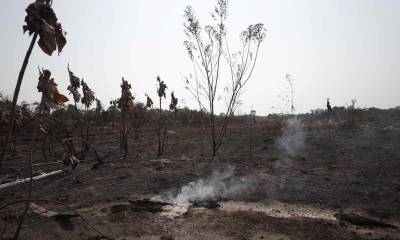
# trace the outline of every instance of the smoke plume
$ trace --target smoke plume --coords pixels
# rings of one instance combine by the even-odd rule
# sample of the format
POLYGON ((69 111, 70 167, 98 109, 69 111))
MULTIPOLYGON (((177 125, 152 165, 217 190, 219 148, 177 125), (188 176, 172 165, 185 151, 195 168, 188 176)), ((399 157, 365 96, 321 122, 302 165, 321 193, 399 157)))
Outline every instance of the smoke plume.
POLYGON ((217 200, 221 198, 225 198, 232 197, 248 189, 253 185, 251 181, 247 179, 238 177, 234 175, 234 168, 229 168, 224 170, 214 171, 212 175, 207 178, 197 180, 186 185, 180 188, 180 190, 175 194, 168 194, 167 196, 161 197, 162 200, 177 205, 189 205, 192 201, 213 200, 217 200))
POLYGON ((304 147, 305 138, 305 134, 304 127, 301 121, 297 118, 291 118, 286 121, 286 126, 283 130, 283 134, 277 139, 277 144, 279 149, 287 156, 293 156, 299 153, 304 147))

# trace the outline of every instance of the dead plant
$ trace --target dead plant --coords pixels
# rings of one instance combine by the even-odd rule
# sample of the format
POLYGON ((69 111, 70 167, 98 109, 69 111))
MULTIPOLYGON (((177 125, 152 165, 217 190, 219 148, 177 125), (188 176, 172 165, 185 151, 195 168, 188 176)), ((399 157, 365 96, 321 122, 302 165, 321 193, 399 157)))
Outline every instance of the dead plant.
POLYGON ((162 110, 162 97, 166 98, 166 93, 167 85, 161 79, 158 75, 157 77, 158 87, 157 91, 159 98, 159 108, 158 135, 158 156, 162 156, 162 155, 164 151, 164 141, 166 138, 166 129, 165 118, 163 117, 162 110), (162 134, 163 132, 163 136, 162 138, 162 134))
POLYGON ((27 7, 25 21, 26 25, 23 26, 23 31, 29 33, 29 35, 33 35, 31 42, 26 53, 18 76, 17 83, 15 88, 8 122, 10 123, 8 132, 3 142, 0 154, 0 169, 2 168, 2 164, 7 148, 8 142, 12 132, 15 116, 15 111, 22 82, 27 65, 34 46, 38 36, 40 37, 38 43, 41 49, 48 55, 52 55, 53 51, 58 48, 58 53, 60 53, 66 44, 66 39, 62 28, 51 6, 51 0, 37 0, 27 7))
POLYGON ((227 15, 227 0, 219 0, 214 12, 211 15, 216 24, 205 26, 203 30, 193 11, 192 7, 188 6, 185 10, 184 14, 185 20, 185 31, 187 39, 184 43, 194 69, 194 77, 186 78, 187 89, 189 90, 197 101, 201 109, 206 108, 209 116, 209 121, 208 125, 212 150, 212 155, 215 156, 225 136, 228 125, 228 118, 232 116, 235 110, 243 88, 251 77, 257 60, 260 45, 265 37, 265 30, 262 23, 250 25, 241 33, 242 49, 235 53, 231 54, 226 34, 225 22, 227 15), (225 56, 230 70, 231 80, 224 89, 226 106, 222 120, 222 124, 220 128, 216 127, 215 104, 220 84, 220 79, 221 57, 225 56))
MULTIPOLYGON (((39 70, 39 79, 37 87, 38 91, 42 93, 38 116, 40 117, 42 113, 49 113, 52 108, 57 105, 61 105, 69 99, 58 92, 57 85, 54 80, 51 76, 51 72, 48 70, 39 70)), ((25 207, 24 211, 21 217, 14 236, 14 239, 18 239, 19 233, 30 205, 30 199, 32 199, 33 179, 33 166, 32 161, 34 140, 36 136, 38 129, 38 125, 35 125, 32 133, 30 147, 29 156, 26 169, 29 169, 29 175, 28 173, 30 179, 28 189, 28 200, 25 207)))
MULTIPOLYGON (((82 78, 81 83, 82 89, 82 93, 83 97, 81 99, 82 104, 85 106, 86 113, 88 111, 95 100, 95 96, 94 93, 84 80, 82 78)), ((92 141, 89 136, 89 119, 90 118, 86 117, 85 126, 85 136, 81 130, 81 138, 85 140, 85 142, 91 143, 90 142, 92 141)), ((81 157, 79 158, 84 159, 86 154, 86 153, 89 149, 87 144, 83 143, 82 142, 81 157)))
POLYGON ((122 78, 121 89, 121 96, 118 101, 118 108, 119 108, 121 112, 120 125, 120 152, 124 151, 124 153, 123 157, 127 157, 128 151, 128 130, 129 130, 128 126, 129 116, 132 112, 134 110, 134 106, 133 104, 134 98, 131 92, 131 85, 127 81, 122 78))

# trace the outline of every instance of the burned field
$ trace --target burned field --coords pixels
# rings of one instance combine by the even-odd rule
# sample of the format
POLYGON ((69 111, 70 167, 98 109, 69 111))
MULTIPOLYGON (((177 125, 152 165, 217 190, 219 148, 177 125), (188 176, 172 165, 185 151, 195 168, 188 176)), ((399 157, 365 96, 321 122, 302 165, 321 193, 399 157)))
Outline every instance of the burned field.
MULTIPOLYGON (((383 62, 380 74, 371 60, 385 61, 391 57, 358 55, 360 67, 356 65, 350 47, 337 50, 336 42, 318 46, 314 40, 333 39, 346 35, 342 23, 336 33, 328 33, 327 14, 280 14, 288 9, 279 3, 271 16, 279 19, 263 18, 273 24, 278 22, 297 23, 292 26, 271 27, 271 33, 283 39, 271 39, 269 49, 262 48, 268 36, 263 22, 249 23, 238 33, 229 23, 241 24, 245 16, 267 15, 260 12, 241 14, 245 7, 236 6, 242 19, 229 21, 228 0, 216 0, 208 19, 203 23, 204 15, 188 4, 181 13, 179 35, 167 24, 177 12, 170 13, 172 4, 159 1, 144 12, 144 3, 99 1, 92 6, 83 0, 77 8, 67 1, 35 0, 25 7, 23 29, 30 42, 24 56, 12 96, 0 92, 0 239, 79 239, 88 240, 111 239, 119 240, 138 239, 158 240, 233 239, 305 240, 400 239, 400 107, 383 109, 358 107, 356 98, 344 106, 331 105, 330 96, 346 94, 361 96, 360 87, 373 87, 377 79, 397 79, 386 69, 395 62, 383 62), (276 95, 274 91, 264 93, 284 83, 288 91, 277 95, 279 103, 244 94, 252 78, 256 78, 255 88, 263 95, 276 95), (31 89, 28 99, 19 99, 26 71, 31 89), (297 103, 296 85, 304 83, 300 96, 307 96, 307 107, 297 103), (242 104, 252 98, 256 98, 257 108, 267 110, 268 116, 258 115, 251 102, 242 104), (36 61, 38 74, 34 77, 28 65, 30 60, 36 61), (186 56, 187 66, 175 45, 178 38, 186 56), (312 31, 300 34, 303 42, 288 33, 293 30, 312 31), (281 73, 282 69, 298 70, 300 82, 289 73, 281 73), (300 23, 301 16, 318 17, 324 20, 306 20, 306 26, 300 23), (265 83, 280 74, 285 77, 281 83, 265 83), (268 61, 257 64, 265 53, 274 54, 268 61), (311 53, 333 47, 317 58, 311 53), (321 99, 326 99, 326 110, 318 109, 321 99), (31 59, 32 52, 43 55, 55 63, 36 56, 31 59), (321 92, 321 75, 328 87, 321 92), (324 30, 325 37, 315 35, 319 28, 324 30), (261 66, 263 75, 252 76, 261 66), (342 85, 328 82, 343 78, 342 85), (315 22, 324 23, 323 27, 311 27, 315 22), (335 68, 330 61, 345 64, 335 68), (309 108, 309 113, 297 111, 303 107, 309 108), (63 27, 72 27, 71 36, 63 27), (86 18, 76 18, 82 10, 86 18), (341 57, 326 53, 346 53, 341 57), (355 84, 355 75, 363 84, 355 84), (133 14, 139 9, 147 14, 133 14), (272 44, 282 44, 280 51, 272 44), (311 56, 298 55, 309 52, 311 56), (280 28, 288 32, 275 31, 280 28)), ((371 103, 389 107, 395 102, 384 89, 381 101, 371 103)), ((375 49, 364 46, 368 53, 395 53, 397 49, 375 49)), ((20 45, 6 42, 0 46, 22 54, 20 45)), ((326 3, 325 8, 336 12, 334 22, 346 14, 326 3)), ((4 5, 16 7, 18 1, 8 1, 4 5)), ((268 1, 259 1, 253 10, 264 9, 258 5, 268 1)), ((7 35, 11 28, 7 26, 0 27, 7 35)), ((390 84, 376 84, 392 91, 390 84)), ((394 10, 390 4, 386 3, 384 10, 394 10)), ((358 50, 361 41, 351 41, 358 50)), ((385 11, 384 20, 393 22, 385 11)), ((364 28, 357 26, 349 34, 364 28)), ((373 42, 380 47, 391 45, 373 42)), ((0 66, 11 67, 3 62, 0 66)))
MULTIPOLYGON (((290 123, 283 119, 258 119, 254 127, 249 119, 230 125, 225 142, 216 157, 209 157, 210 148, 203 128, 174 125, 169 128, 165 152, 161 158, 157 156, 157 131, 150 127, 143 128, 128 135, 128 141, 131 147, 127 157, 122 159, 118 144, 120 135, 109 127, 91 128, 90 132, 95 136, 93 142, 103 162, 98 165, 96 154, 89 152, 85 161, 80 162, 74 170, 70 168, 59 174, 34 181, 33 199, 49 199, 67 204, 71 209, 46 201, 33 202, 21 231, 20 239, 99 239, 106 237, 117 239, 397 239, 400 234, 400 177, 399 173, 400 155, 399 149, 400 129, 398 117, 383 117, 377 120, 367 120, 355 127, 335 127, 328 130, 325 125, 305 120, 290 123), (88 222, 104 235, 99 234, 83 221, 88 222)), ((53 163, 62 152, 60 147, 54 146, 52 157, 44 164, 39 140, 33 159, 35 176, 64 168, 62 163, 53 163)), ((3 236, 6 240, 14 231, 25 204, 19 204, 1 211, 3 236)), ((19 133, 17 139, 17 152, 7 156, 3 166, 18 169, 24 166, 21 161, 29 155, 23 133, 19 133)), ((12 200, 25 198, 26 184, 21 184, 1 189, 1 206, 12 200)), ((14 173, 9 173, 10 182, 14 173)))

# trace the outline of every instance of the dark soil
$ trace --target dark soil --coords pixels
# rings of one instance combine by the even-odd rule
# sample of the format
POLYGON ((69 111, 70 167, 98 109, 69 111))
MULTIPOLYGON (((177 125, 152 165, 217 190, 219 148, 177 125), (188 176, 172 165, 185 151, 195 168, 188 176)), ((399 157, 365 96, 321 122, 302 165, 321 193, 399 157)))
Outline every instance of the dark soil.
MULTIPOLYGON (((372 122, 353 129, 333 129, 330 138, 326 129, 307 130, 304 148, 292 155, 284 154, 276 145, 276 140, 281 134, 280 130, 268 124, 258 123, 254 136, 250 136, 250 125, 235 126, 230 129, 217 157, 211 158, 205 130, 200 128, 173 128, 169 131, 165 155, 161 159, 156 156, 158 146, 156 133, 148 127, 137 140, 133 134, 129 140, 129 156, 123 160, 119 151, 118 133, 110 133, 111 129, 91 130, 95 137, 94 144, 106 164, 91 167, 97 162, 92 152, 87 156, 89 161, 81 162, 76 169, 63 174, 34 182, 34 197, 62 201, 76 210, 105 235, 118 239, 318 239, 400 239, 400 127, 388 128, 388 123, 372 122), (136 199, 145 199, 171 192, 175 192, 188 183, 209 176, 215 171, 231 167, 235 169, 235 175, 252 180, 252 185, 247 189, 217 202, 194 202, 207 208, 190 208, 188 213, 178 218, 172 219, 161 217, 160 213, 163 203, 140 202, 136 199), (294 212, 285 215, 280 211, 273 215, 260 211, 241 210, 227 211, 219 207, 220 202, 235 201, 245 203, 255 203, 266 207, 271 200, 305 211, 304 216, 294 212), (359 216, 393 226, 389 227, 355 223, 344 218, 307 217, 307 209, 343 214, 338 216, 359 216)), ((60 220, 29 212, 22 229, 20 239, 100 239, 97 233, 90 229, 78 216, 60 220)), ((24 203, 1 211, 0 231, 5 230, 3 237, 12 237, 24 203)), ((0 190, 0 205, 12 200, 26 197, 27 184, 22 184, 16 187, 0 190)), ((17 144, 17 154, 8 157, 7 166, 13 168, 23 165, 27 155, 27 145, 21 142, 17 144)), ((63 168, 63 164, 39 165, 34 171, 40 173, 63 168)), ((61 205, 37 203, 55 212, 65 210, 61 205)), ((44 162, 39 143, 34 158, 35 163, 44 162)), ((60 156, 62 152, 56 148, 56 156, 60 156)))

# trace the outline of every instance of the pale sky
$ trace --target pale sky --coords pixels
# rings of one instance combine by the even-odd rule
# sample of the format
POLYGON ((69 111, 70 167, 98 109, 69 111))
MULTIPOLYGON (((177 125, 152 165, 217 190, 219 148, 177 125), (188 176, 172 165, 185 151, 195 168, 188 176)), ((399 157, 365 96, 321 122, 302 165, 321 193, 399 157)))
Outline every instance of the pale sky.
MULTIPOLYGON (((286 73, 293 76, 295 106, 298 112, 305 112, 317 108, 325 108, 325 101, 328 96, 333 106, 344 105, 356 98, 358 106, 388 108, 400 105, 400 0, 229 0, 227 27, 232 47, 239 43, 239 33, 250 24, 264 23, 268 35, 262 45, 255 71, 242 97, 241 113, 248 113, 252 107, 259 115, 290 110, 277 95, 289 95, 289 86, 285 78, 286 73)), ((196 107, 189 93, 184 88, 184 76, 191 73, 192 67, 183 44, 185 37, 183 30, 183 11, 187 5, 191 5, 202 24, 211 22, 210 13, 217 0, 160 0, 156 1, 140 0, 53 0, 53 7, 67 34, 67 44, 60 56, 55 53, 50 57, 44 54, 36 44, 27 68, 19 99, 30 102, 41 98, 36 89, 38 74, 37 66, 49 69, 59 86, 59 91, 68 96, 66 88, 69 83, 67 68, 68 61, 76 76, 84 78, 95 92, 96 96, 105 103, 120 95, 120 85, 122 75, 131 83, 137 100, 145 102, 145 93, 156 98, 156 77, 158 73, 166 82, 169 90, 174 90, 182 105, 196 107)), ((12 95, 25 52, 30 42, 30 37, 22 32, 26 7, 32 1, 22 0, 1 0, 0 27, 1 36, 0 53, 0 91, 6 95, 12 95)), ((218 111, 222 111, 222 103, 218 103, 218 111)))

